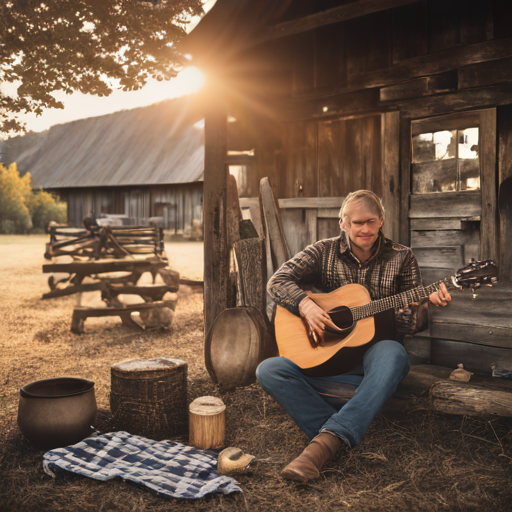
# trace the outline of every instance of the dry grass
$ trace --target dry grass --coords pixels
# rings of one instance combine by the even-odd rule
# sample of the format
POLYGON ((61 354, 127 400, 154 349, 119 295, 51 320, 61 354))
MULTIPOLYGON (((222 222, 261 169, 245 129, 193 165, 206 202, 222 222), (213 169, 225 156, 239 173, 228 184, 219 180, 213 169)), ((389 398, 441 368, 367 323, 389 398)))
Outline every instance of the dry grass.
POLYGON ((306 442, 305 437, 275 402, 263 393, 257 384, 230 392, 220 392, 212 383, 203 365, 202 295, 183 286, 172 331, 133 332, 122 326, 116 318, 87 320, 85 334, 80 337, 69 332, 74 297, 42 301, 39 296, 47 290, 46 278, 41 272, 45 237, 0 237, 0 248, 2 292, 0 302, 3 315, 0 343, 1 416, 0 421, 0 511, 78 511, 251 510, 287 510, 422 511, 457 510, 508 511, 512 502, 512 422, 503 419, 465 418, 432 414, 423 398, 395 402, 375 419, 362 445, 330 462, 319 480, 305 486, 284 481, 278 475, 284 464, 300 453, 306 442), (18 431, 16 420, 19 388, 25 383, 42 378, 66 375, 81 376, 95 381, 97 401, 102 417, 107 417, 111 363, 131 357, 149 358, 157 355, 187 360, 189 373, 189 400, 207 394, 219 395, 227 405, 227 444, 241 448, 257 457, 252 474, 238 477, 244 493, 225 496, 212 496, 196 501, 166 500, 134 485, 120 481, 104 483, 73 476, 51 478, 42 471, 42 452, 35 451, 18 431))

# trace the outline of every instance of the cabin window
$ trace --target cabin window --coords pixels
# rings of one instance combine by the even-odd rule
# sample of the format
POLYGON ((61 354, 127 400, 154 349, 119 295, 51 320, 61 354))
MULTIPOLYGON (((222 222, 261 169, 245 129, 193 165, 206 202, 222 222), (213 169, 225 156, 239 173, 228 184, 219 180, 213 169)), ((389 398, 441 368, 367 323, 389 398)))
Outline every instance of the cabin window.
POLYGON ((496 147, 495 134, 496 118, 494 109, 484 110, 417 120, 411 122, 411 156, 409 228, 410 245, 416 256, 426 282, 441 278, 466 264, 472 259, 495 258, 494 243, 496 237, 493 205, 495 201, 495 154, 492 148, 496 147))
POLYGON ((472 191, 480 190, 480 176, 478 150, 479 132, 479 127, 469 127, 460 129, 446 130, 419 133, 413 136, 412 143, 413 154, 412 159, 412 194, 472 191))

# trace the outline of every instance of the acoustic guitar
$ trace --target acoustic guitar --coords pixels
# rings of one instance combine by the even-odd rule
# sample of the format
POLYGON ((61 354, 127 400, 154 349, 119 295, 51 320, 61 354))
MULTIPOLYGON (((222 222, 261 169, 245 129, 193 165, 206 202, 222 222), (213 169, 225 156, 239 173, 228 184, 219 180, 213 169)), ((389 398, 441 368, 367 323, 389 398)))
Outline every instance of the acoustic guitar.
POLYGON ((275 333, 280 356, 289 359, 300 367, 306 375, 313 377, 325 377, 349 372, 362 362, 365 352, 376 342, 386 339, 397 339, 394 328, 395 308, 402 308, 409 304, 421 301, 440 288, 442 282, 449 288, 470 289, 474 290, 482 286, 491 286, 497 282, 498 267, 492 260, 473 261, 468 265, 458 270, 454 275, 424 287, 420 286, 396 295, 373 301, 367 289, 360 284, 348 284, 329 293, 308 293, 309 297, 327 312, 338 329, 326 328, 324 341, 317 346, 310 340, 305 321, 282 307, 277 305, 275 320, 275 333))

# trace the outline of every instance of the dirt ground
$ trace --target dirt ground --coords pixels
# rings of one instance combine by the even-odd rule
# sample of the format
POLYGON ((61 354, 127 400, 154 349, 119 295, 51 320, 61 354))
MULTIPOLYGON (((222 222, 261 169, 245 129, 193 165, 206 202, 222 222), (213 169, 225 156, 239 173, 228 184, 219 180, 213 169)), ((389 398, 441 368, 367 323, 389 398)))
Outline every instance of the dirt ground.
MULTIPOLYGON (((372 424, 362 444, 351 451, 342 453, 329 463, 318 480, 308 484, 298 484, 281 480, 279 470, 305 447, 307 440, 282 409, 256 385, 223 393, 213 385, 203 365, 202 293, 182 285, 172 330, 135 332, 124 327, 116 317, 87 320, 84 335, 70 333, 71 314, 76 297, 66 297, 42 301, 40 296, 49 289, 42 271, 45 236, 13 237, 0 235, 0 304, 2 315, 0 326, 0 511, 40 512, 209 510, 402 511, 510 511, 512 500, 512 421, 505 419, 474 418, 442 415, 430 412, 426 398, 393 399, 372 424), (109 413, 110 368, 112 363, 129 358, 151 358, 161 356, 187 360, 189 401, 204 395, 220 396, 227 406, 226 445, 237 446, 257 457, 251 473, 237 478, 244 492, 189 501, 164 499, 142 488, 120 480, 101 482, 70 475, 51 479, 42 469, 43 452, 37 451, 24 439, 16 424, 19 388, 30 381, 57 376, 80 376, 94 381, 100 416, 107 418, 109 413)), ((172 267, 190 279, 202 279, 202 243, 173 244, 166 246, 172 267)), ((99 302, 99 297, 92 294, 87 303, 99 302)))

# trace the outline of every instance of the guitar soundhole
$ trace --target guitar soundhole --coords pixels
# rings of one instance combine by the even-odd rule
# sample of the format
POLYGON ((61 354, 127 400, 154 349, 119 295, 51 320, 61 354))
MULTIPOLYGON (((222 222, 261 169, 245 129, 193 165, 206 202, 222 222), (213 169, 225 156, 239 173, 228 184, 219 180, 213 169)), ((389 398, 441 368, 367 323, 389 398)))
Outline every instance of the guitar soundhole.
MULTIPOLYGON (((353 326, 353 316, 351 311, 349 307, 345 306, 339 306, 327 312, 336 326, 341 329, 347 329, 353 326)), ((331 332, 336 333, 338 332, 328 327, 325 328, 331 332)))

